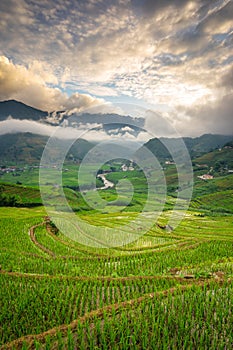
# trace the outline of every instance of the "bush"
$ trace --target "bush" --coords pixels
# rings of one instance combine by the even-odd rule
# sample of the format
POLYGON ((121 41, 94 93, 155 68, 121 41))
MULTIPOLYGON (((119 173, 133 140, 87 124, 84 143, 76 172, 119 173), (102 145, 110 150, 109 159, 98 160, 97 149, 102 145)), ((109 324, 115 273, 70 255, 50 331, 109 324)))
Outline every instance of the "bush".
POLYGON ((9 195, 2 193, 0 193, 0 206, 6 206, 13 207, 18 205, 19 204, 16 197, 13 195, 9 195))

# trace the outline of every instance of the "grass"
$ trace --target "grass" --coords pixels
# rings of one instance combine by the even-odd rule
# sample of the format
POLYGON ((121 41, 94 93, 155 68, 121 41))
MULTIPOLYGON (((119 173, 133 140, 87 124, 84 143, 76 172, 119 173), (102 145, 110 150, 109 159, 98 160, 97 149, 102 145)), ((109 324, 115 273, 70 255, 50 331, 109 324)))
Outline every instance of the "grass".
MULTIPOLYGON (((143 235, 139 233, 139 221, 133 224, 147 201, 145 177, 137 170, 125 173, 117 171, 105 176, 115 184, 125 176, 135 187, 131 202, 127 203, 131 190, 129 185, 123 182, 120 193, 113 189, 95 191, 87 190, 84 196, 73 188, 64 188, 66 197, 73 208, 77 219, 90 236, 100 239, 109 239, 111 231, 118 232, 120 237, 133 232, 138 239, 122 246, 108 248, 88 246, 78 241, 83 232, 77 229, 73 236, 58 232, 54 235, 48 222, 46 226, 43 218, 47 215, 44 207, 40 206, 29 208, 26 204, 39 203, 39 191, 35 181, 39 169, 34 169, 30 185, 0 184, 4 193, 16 195, 26 207, 0 207, 0 296, 1 318, 0 343, 1 349, 93 349, 97 348, 104 349, 186 349, 190 348, 211 349, 232 349, 233 343, 232 333, 233 283, 233 218, 232 203, 233 175, 219 177, 210 182, 205 182, 195 179, 193 199, 189 210, 182 212, 186 199, 180 199, 174 211, 175 196, 166 195, 164 209, 159 213, 163 199, 161 182, 153 181, 158 190, 154 199, 150 199, 148 208, 140 217, 140 226, 142 230, 151 224, 143 235), (90 204, 85 203, 85 197, 92 201, 96 201, 96 193, 103 199, 103 206, 90 210, 90 204), (172 216, 183 219, 170 232, 165 228, 172 216), (158 211, 157 221, 152 217, 158 211)), ((50 171, 46 194, 54 199, 54 206, 59 206, 61 201, 60 189, 52 185, 54 169, 50 171)), ((76 167, 71 166, 63 174, 65 186, 74 186, 76 167)), ((167 178, 172 194, 177 180, 172 167, 167 170, 167 178)), ((29 182, 29 170, 20 179, 29 182)), ((5 175, 14 182, 16 178, 9 174, 5 175)), ((151 174, 153 180, 156 174, 151 174)))
POLYGON ((196 208, 208 210, 213 211, 211 212, 229 213, 233 214, 233 190, 229 190, 225 191, 221 191, 216 193, 206 194, 196 198, 193 202, 192 205, 196 208))
POLYGON ((4 195, 9 196, 14 196, 16 200, 16 205, 19 206, 29 207, 32 206, 40 206, 42 205, 42 201, 40 196, 40 192, 38 188, 36 187, 32 187, 19 185, 7 184, 0 184, 0 193, 4 193, 4 195))
MULTIPOLYGON (((227 306, 231 308, 231 285, 227 280, 233 276, 233 238, 232 233, 233 217, 219 217, 199 216, 200 212, 188 211, 179 226, 172 233, 167 233, 156 225, 136 242, 116 249, 100 249, 83 246, 60 233, 54 235, 42 225, 34 229, 36 239, 42 246, 51 250, 55 255, 51 256, 31 241, 28 232, 30 227, 43 221, 44 208, 0 208, 2 220, 0 228, 1 242, 1 263, 0 280, 2 284, 1 309, 3 327, 0 339, 2 345, 13 341, 16 348, 22 348, 23 342, 32 348, 36 348, 36 343, 56 349, 59 342, 70 349, 82 343, 84 349, 94 346, 112 348, 116 347, 125 349, 135 343, 141 348, 150 348, 150 343, 167 346, 207 346, 211 349, 231 343, 230 336, 225 339, 225 344, 222 337, 231 325, 230 314, 227 313, 227 306), (220 321, 213 324, 217 331, 214 339, 207 335, 212 326, 211 310, 218 312, 225 321, 222 327, 220 321), (220 269, 225 283, 220 289, 214 276, 220 269), (204 319, 209 322, 205 332, 201 326, 204 319), (29 334, 38 334, 36 342, 29 334), (211 300, 208 293, 215 293, 211 300), (184 277, 192 275, 191 281, 184 277), (90 324, 93 331, 89 334, 90 324), (204 299, 206 304, 203 310, 204 299), (218 303, 220 297, 222 302, 218 303)), ((137 213, 82 214, 83 219, 100 227, 107 226, 112 227, 130 223, 137 213)), ((160 223, 166 222, 169 212, 165 212, 159 219, 160 223)))

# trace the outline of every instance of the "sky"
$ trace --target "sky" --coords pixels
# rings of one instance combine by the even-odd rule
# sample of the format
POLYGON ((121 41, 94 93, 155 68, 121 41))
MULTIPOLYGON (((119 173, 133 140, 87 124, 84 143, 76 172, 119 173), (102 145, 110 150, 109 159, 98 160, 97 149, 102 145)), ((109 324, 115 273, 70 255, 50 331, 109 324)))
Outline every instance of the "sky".
MULTIPOLYGON (((15 99, 37 108, 48 111, 59 110, 71 110, 84 111, 88 108, 98 106, 100 111, 107 106, 113 108, 118 103, 137 105, 147 110, 154 110, 182 135, 189 136, 196 136, 207 133, 233 134, 233 0, 159 0, 0 0, 0 100, 15 99)), ((157 116, 156 123, 160 123, 157 116)))

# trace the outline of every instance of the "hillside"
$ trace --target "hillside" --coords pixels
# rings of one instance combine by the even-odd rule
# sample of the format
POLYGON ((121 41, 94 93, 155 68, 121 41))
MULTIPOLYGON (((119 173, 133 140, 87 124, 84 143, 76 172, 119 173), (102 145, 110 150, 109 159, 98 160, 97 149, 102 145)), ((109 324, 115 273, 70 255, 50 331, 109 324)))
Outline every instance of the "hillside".
MULTIPOLYGON (((193 169, 193 178, 194 182, 192 198, 200 204, 197 208, 205 207, 209 209, 211 208, 215 210, 221 210, 225 207, 226 210, 232 210, 232 203, 230 200, 231 193, 226 191, 233 191, 233 176, 232 172, 233 168, 233 146, 232 148, 233 141, 227 143, 221 148, 206 153, 199 157, 192 159, 193 169), (210 179, 203 179, 200 177, 206 174, 210 175, 210 179), (229 201, 228 202, 228 206, 225 205, 225 200, 223 200, 226 194, 229 201), (203 197, 203 204, 201 199, 203 197), (203 196, 206 196, 205 200, 203 196)), ((181 198, 186 198, 186 187, 180 188, 178 189, 178 178, 176 165, 168 162, 165 164, 166 159, 169 159, 167 150, 159 140, 155 139, 150 142, 150 145, 158 145, 154 152, 162 164, 166 179, 168 194, 175 197, 177 196, 178 191, 181 198), (165 158, 166 154, 167 158, 165 158)))
POLYGON ((190 138, 184 137, 184 141, 186 145, 186 146, 191 153, 191 157, 200 155, 211 151, 222 147, 228 142, 233 140, 233 135, 227 135, 209 134, 205 134, 201 136, 194 138, 190 138))
MULTIPOLYGON (((28 133, 21 133, 0 135, 0 147, 1 151, 0 156, 0 165, 9 164, 15 165, 18 164, 39 164, 43 151, 49 137, 45 136, 32 134, 27 132, 28 133)), ((82 139, 78 139, 73 145, 67 155, 67 159, 75 160, 82 159, 84 156, 93 146, 90 142, 82 139)), ((56 159, 56 155, 59 155, 59 147, 63 146, 65 141, 57 140, 57 146, 54 150, 54 159, 56 159)))
POLYGON ((221 148, 215 150, 211 152, 205 154, 200 157, 195 158, 193 162, 197 165, 201 166, 202 165, 206 165, 213 168, 213 171, 219 172, 220 171, 221 172, 229 170, 233 170, 233 148, 232 144, 233 142, 229 142, 221 148))
MULTIPOLYGON (((227 142, 231 142, 233 138, 233 135, 220 135, 206 134, 199 137, 194 138, 186 137, 183 138, 183 141, 189 152, 191 158, 200 156, 215 149, 223 147, 227 142)), ((183 144, 181 138, 155 138, 148 141, 144 146, 148 148, 160 161, 168 160, 173 158, 172 155, 179 156, 183 150, 183 144), (168 149, 173 150, 171 155, 168 149)))
POLYGON ((221 191, 217 190, 219 191, 213 193, 202 195, 198 197, 191 203, 191 207, 197 209, 202 209, 207 211, 211 211, 216 213, 228 213, 233 214, 233 190, 221 191))
POLYGON ((0 101, 0 121, 7 119, 10 116, 15 119, 19 119, 21 120, 25 119, 37 121, 44 118, 48 115, 48 113, 32 107, 25 104, 21 102, 13 100, 9 100, 7 101, 0 101))
POLYGON ((39 189, 35 187, 23 186, 11 184, 0 184, 0 206, 9 206, 24 207, 28 207, 41 206, 42 202, 39 189))

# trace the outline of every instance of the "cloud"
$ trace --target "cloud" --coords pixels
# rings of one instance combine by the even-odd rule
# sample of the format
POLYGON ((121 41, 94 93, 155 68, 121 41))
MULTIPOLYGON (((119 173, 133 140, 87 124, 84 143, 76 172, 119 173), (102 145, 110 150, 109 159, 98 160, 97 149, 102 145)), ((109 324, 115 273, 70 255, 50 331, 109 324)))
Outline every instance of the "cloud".
POLYGON ((232 30, 232 19, 233 7, 233 3, 231 0, 227 0, 220 3, 220 6, 215 8, 210 11, 209 16, 207 16, 205 21, 203 21, 201 26, 203 31, 208 33, 212 35, 218 33, 226 33, 230 30, 232 30))
POLYGON ((228 90, 229 92, 229 88, 231 90, 233 90, 233 64, 231 64, 228 69, 228 66, 227 69, 226 73, 223 74, 220 79, 219 86, 224 88, 228 90))
POLYGON ((33 121, 25 120, 10 119, 0 122, 0 135, 8 134, 9 133, 26 132, 30 132, 36 134, 49 136, 52 135, 55 130, 55 127, 33 121))
POLYGON ((118 133, 113 131, 112 133, 107 132, 103 129, 101 124, 83 124, 76 128, 72 127, 51 126, 51 125, 40 123, 35 121, 25 120, 20 120, 14 119, 8 118, 10 119, 0 122, 0 135, 11 133, 22 133, 29 132, 35 134, 54 137, 62 139, 69 139, 76 140, 81 138, 90 141, 98 141, 98 142, 110 140, 118 140, 118 142, 126 141, 131 140, 137 141, 141 143, 146 141, 150 138, 150 134, 146 132, 142 131, 136 135, 132 135, 132 133, 127 132, 121 133, 123 132, 118 133))
POLYGON ((95 106, 103 106, 104 110, 106 102, 104 99, 98 99, 86 94, 75 93, 69 97, 66 94, 62 93, 60 89, 46 86, 46 82, 56 82, 56 77, 51 73, 51 69, 41 62, 35 61, 27 68, 21 65, 16 65, 4 56, 0 56, 0 100, 15 99, 21 101, 27 104, 40 109, 49 111, 54 110, 73 110, 76 112, 80 112, 88 108, 91 108, 95 106))
POLYGON ((195 119, 197 105, 204 106, 205 102, 221 110, 221 99, 231 90, 232 44, 232 18, 233 4, 232 0, 199 0, 195 1, 187 0, 146 0, 140 1, 124 0, 112 0, 107 3, 103 0, 94 1, 56 0, 1 0, 0 5, 0 20, 1 40, 0 50, 3 56, 13 57, 15 64, 8 62, 8 74, 3 72, 4 81, 0 90, 1 98, 16 98, 38 107, 46 106, 48 110, 68 108, 80 110, 85 107, 98 105, 101 110, 104 97, 114 97, 128 96, 152 104, 165 106, 184 130, 191 117, 195 119), (74 97, 68 97, 65 92, 74 93, 74 97), (10 77, 9 83, 6 80, 6 75, 10 77), (13 76, 18 76, 19 84, 13 76), (188 117, 183 111, 189 111, 188 117), (177 114, 171 113, 176 108, 177 114), (95 99, 92 94, 101 98, 95 99), (13 70, 17 73, 10 74, 13 70), (81 94, 76 91, 86 92, 81 94))
MULTIPOLYGON (((43 135, 48 136, 55 136, 62 139, 74 139, 83 138, 93 140, 93 138, 90 131, 88 130, 94 127, 89 125, 84 125, 79 128, 67 127, 53 126, 46 124, 40 123, 35 121, 25 120, 9 119, 4 121, 0 122, 0 135, 9 134, 7 133, 29 132, 35 134, 43 135)), ((104 135, 108 137, 104 130, 101 134, 102 138, 104 135)), ((93 135, 98 134, 96 131, 93 135)))
MULTIPOLYGON (((145 0, 143 3, 142 7, 142 11, 148 16, 154 16, 154 14, 160 12, 164 10, 164 8, 170 7, 171 8, 177 8, 179 9, 185 6, 190 1, 184 0, 172 0, 174 1, 166 0, 161 1, 157 0, 145 0)), ((133 5, 133 0, 131 0, 132 2, 133 5)))
POLYGON ((194 136, 206 133, 216 133, 229 135, 233 135, 233 126, 232 122, 233 118, 233 94, 232 92, 214 101, 208 101, 205 103, 196 105, 191 108, 184 109, 181 107, 179 111, 183 118, 180 118, 180 120, 176 120, 176 126, 179 131, 182 135, 187 135, 194 136))
POLYGON ((116 90, 114 86, 114 88, 107 86, 101 86, 101 85, 94 82, 92 83, 82 82, 78 83, 74 81, 69 81, 69 79, 67 83, 66 81, 63 85, 63 87, 67 88, 72 91, 79 89, 95 96, 102 97, 115 97, 119 95, 119 94, 116 90))
POLYGON ((33 60, 29 65, 28 69, 30 73, 39 78, 42 82, 47 83, 54 84, 58 84, 58 80, 56 76, 53 71, 52 67, 44 62, 39 61, 37 60, 33 60))
POLYGON ((148 110, 146 114, 145 125, 145 129, 149 131, 151 135, 151 137, 149 138, 168 136, 175 136, 173 137, 179 136, 176 131, 174 127, 172 119, 171 121, 165 113, 161 114, 163 113, 158 114, 157 112, 150 110, 148 110))
POLYGON ((5 57, 1 55, 0 60, 0 96, 1 100, 12 99, 19 100, 34 107, 44 110, 52 110, 56 108, 61 108, 66 99, 59 89, 47 87, 41 76, 37 74, 32 70, 28 69, 21 65, 15 65, 5 57))
POLYGON ((82 111, 82 110, 98 106, 98 105, 102 105, 106 102, 105 101, 104 99, 98 99, 89 95, 86 95, 78 93, 74 93, 69 98, 68 97, 64 103, 64 108, 67 110, 71 110, 69 111, 73 113, 76 112, 76 113, 82 111))

